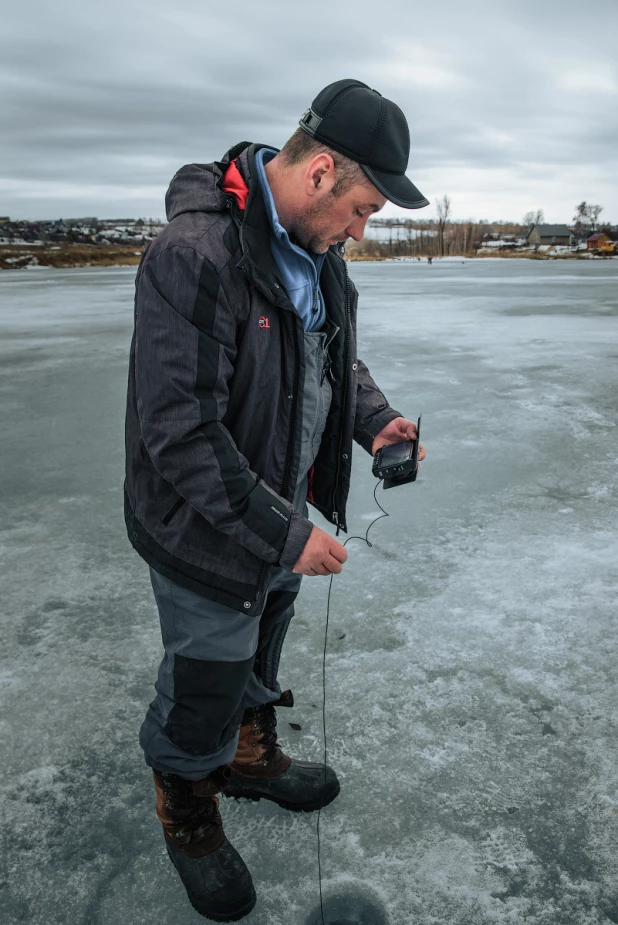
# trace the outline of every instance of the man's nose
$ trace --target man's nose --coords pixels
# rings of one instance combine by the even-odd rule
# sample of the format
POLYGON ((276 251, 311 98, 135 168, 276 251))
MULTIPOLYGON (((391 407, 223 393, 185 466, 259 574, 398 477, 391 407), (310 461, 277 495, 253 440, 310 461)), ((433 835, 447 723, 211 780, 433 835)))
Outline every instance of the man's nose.
POLYGON ((361 217, 357 217, 346 227, 346 234, 351 237, 356 241, 360 241, 364 236, 365 227, 369 217, 369 215, 361 217))

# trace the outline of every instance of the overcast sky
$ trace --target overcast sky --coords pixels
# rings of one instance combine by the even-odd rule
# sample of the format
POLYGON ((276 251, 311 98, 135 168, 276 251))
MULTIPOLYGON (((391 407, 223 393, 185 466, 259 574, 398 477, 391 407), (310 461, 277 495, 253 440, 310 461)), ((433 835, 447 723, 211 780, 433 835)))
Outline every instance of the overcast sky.
MULTIPOLYGON (((1 137, 0 214, 18 218, 164 216, 164 191, 179 165, 216 159, 242 139, 281 145, 297 126, 298 119, 322 86, 346 76, 362 80, 399 104, 409 120, 412 143, 408 174, 433 205, 412 215, 431 216, 435 198, 450 194, 455 218, 520 219, 526 211, 543 207, 547 221, 568 223, 581 199, 605 206, 602 218, 618 223, 618 0, 519 0, 515 2, 380 0, 318 4, 288 0, 214 2, 207 0, 23 1, 4 5, 0 33, 1 137)), ((383 214, 403 212, 388 205, 383 214)))

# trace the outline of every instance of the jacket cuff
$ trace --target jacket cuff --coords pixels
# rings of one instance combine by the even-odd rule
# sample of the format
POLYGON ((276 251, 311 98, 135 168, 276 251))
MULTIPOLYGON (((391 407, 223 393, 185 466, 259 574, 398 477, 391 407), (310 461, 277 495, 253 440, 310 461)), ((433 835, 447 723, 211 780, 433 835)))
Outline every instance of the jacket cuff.
POLYGON ((355 441, 367 451, 372 456, 372 445, 374 439, 388 423, 398 417, 404 417, 404 415, 392 408, 388 408, 376 415, 364 429, 355 431, 354 436, 355 441))
POLYGON ((296 511, 292 511, 290 524, 287 538, 278 564, 283 568, 289 571, 292 571, 305 547, 313 528, 313 524, 306 518, 296 511))

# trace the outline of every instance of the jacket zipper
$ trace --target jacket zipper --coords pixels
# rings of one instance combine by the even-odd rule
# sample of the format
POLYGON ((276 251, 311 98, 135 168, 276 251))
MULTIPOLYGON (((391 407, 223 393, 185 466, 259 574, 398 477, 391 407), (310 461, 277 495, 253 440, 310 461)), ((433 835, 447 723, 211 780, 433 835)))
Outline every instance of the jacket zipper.
MULTIPOLYGON (((297 324, 294 328, 295 366, 293 388, 293 403, 292 412, 284 472, 281 489, 281 494, 284 498, 289 482, 294 445, 295 431, 298 388, 300 364, 300 360, 297 331, 297 324)), ((270 564, 265 562, 262 566, 258 575, 257 590, 255 601, 259 600, 262 590, 265 578, 266 572, 270 564)))
POLYGON ((284 471, 281 489, 281 493, 284 498, 288 487, 291 470, 291 466, 294 446, 297 409, 297 400, 299 383, 300 367, 300 354, 298 340, 298 327, 296 322, 294 329, 295 368, 294 375, 292 397, 293 402, 292 411, 284 471))
MULTIPOLYGON (((297 409, 297 402, 300 368, 300 353, 298 339, 298 325, 294 329, 295 366, 293 388, 293 400, 292 415, 281 490, 281 494, 284 498, 289 483, 294 444, 297 409)), ((260 599, 266 573, 270 564, 265 562, 262 566, 258 575, 256 601, 260 599)), ((232 214, 233 218, 237 221, 238 211, 236 200, 232 197, 227 197, 226 206, 232 214)), ((244 254, 242 222, 237 223, 241 248, 244 254)), ((346 275, 346 320, 347 318, 347 295, 348 291, 347 280, 347 269, 344 264, 346 275)), ((254 266, 252 271, 259 277, 254 266)), ((318 291, 316 287, 316 299, 318 291)))
MULTIPOLYGON (((225 205, 230 212, 233 220, 238 228, 241 250, 244 254, 243 234, 242 223, 239 219, 237 202, 233 196, 228 196, 225 205)), ((260 598, 263 589, 266 573, 269 567, 269 563, 264 562, 260 568, 257 581, 256 590, 256 595, 253 603, 256 603, 260 598)))
POLYGON ((264 563, 261 567, 258 576, 256 596, 254 602, 255 603, 259 600, 262 593, 263 586, 267 569, 268 567, 268 563, 264 563))
POLYGON ((164 516, 161 521, 166 527, 180 508, 186 503, 186 499, 182 496, 177 499, 173 506, 170 509, 164 516))
POLYGON ((348 273, 346 263, 342 257, 344 271, 345 287, 345 297, 344 301, 345 309, 345 334, 344 339, 343 372, 343 384, 342 407, 341 415, 342 423, 339 440, 335 482, 333 496, 333 505, 332 518, 333 522, 337 527, 336 535, 338 536, 342 525, 339 522, 339 514, 336 508, 336 500, 338 488, 342 455, 345 417, 347 398, 348 376, 347 364, 349 349, 349 332, 350 328, 349 317, 349 294, 348 273))

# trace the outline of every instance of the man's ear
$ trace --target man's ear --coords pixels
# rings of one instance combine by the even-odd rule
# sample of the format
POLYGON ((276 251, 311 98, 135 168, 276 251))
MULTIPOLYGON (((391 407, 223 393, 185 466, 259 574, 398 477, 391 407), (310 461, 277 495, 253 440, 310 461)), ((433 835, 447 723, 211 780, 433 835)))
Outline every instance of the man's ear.
POLYGON ((323 195, 329 193, 333 188, 335 181, 335 168, 333 159, 330 154, 323 152, 312 159, 307 166, 305 173, 305 194, 312 198, 318 195, 323 195))

